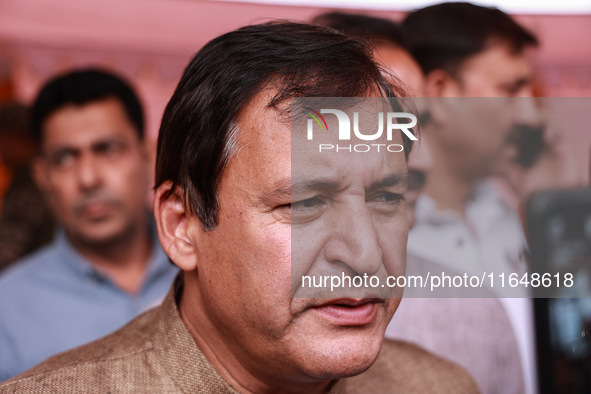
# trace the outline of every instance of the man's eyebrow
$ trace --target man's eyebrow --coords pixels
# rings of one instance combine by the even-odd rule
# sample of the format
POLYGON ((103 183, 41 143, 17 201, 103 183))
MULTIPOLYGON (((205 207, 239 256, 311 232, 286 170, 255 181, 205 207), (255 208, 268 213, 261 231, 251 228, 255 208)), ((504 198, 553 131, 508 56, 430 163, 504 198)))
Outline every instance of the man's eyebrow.
MULTIPOLYGON (((321 177, 317 178, 312 177, 293 180, 289 178, 285 178, 277 182, 273 191, 267 195, 267 198, 276 199, 290 199, 293 194, 304 194, 311 191, 317 191, 331 193, 337 192, 342 186, 339 182, 333 179, 321 177)), ((406 172, 396 172, 372 183, 367 190, 373 190, 393 186, 401 185, 406 188, 408 184, 408 176, 406 172)))
POLYGON ((89 145, 85 146, 70 145, 66 143, 62 143, 51 145, 45 148, 45 152, 51 153, 53 152, 74 150, 78 151, 85 148, 90 147, 90 149, 94 149, 99 146, 115 142, 118 143, 123 143, 125 144, 129 142, 126 138, 117 134, 113 134, 98 138, 90 142, 89 145))
POLYGON ((330 192, 335 192, 343 186, 337 181, 333 179, 325 178, 310 178, 306 179, 300 179, 292 180, 291 185, 291 194, 303 194, 307 192, 313 191, 330 192))
POLYGON ((388 187, 401 185, 407 188, 408 184, 408 172, 397 172, 389 175, 383 178, 372 183, 368 189, 369 190, 373 190, 388 187))
POLYGON ((268 194, 268 198, 290 199, 292 194, 303 194, 312 191, 316 191, 333 192, 338 190, 341 186, 338 181, 327 178, 317 178, 312 177, 308 178, 303 178, 299 179, 289 178, 285 178, 277 182, 276 182, 274 191, 268 194))
POLYGON ((115 144, 128 145, 129 143, 130 142, 126 139, 119 136, 110 136, 108 137, 102 138, 92 142, 91 145, 91 149, 95 150, 98 149, 103 148, 107 145, 115 143, 115 144))
POLYGON ((81 150, 78 148, 73 146, 61 145, 57 145, 55 146, 51 146, 42 150, 41 152, 44 157, 49 157, 60 154, 67 153, 77 153, 81 150))
POLYGON ((526 86, 532 83, 532 77, 528 76, 524 76, 517 79, 503 84, 502 86, 506 88, 509 88, 518 89, 524 86, 526 86))

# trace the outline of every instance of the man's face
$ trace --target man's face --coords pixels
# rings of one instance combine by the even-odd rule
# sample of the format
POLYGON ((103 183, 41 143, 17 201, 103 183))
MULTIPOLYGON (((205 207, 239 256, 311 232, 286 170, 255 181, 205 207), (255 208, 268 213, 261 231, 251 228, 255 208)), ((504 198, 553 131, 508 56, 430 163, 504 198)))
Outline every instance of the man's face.
POLYGON ((47 118, 43 125, 42 157, 36 162, 36 177, 42 189, 46 192, 58 221, 62 224, 72 241, 89 245, 100 245, 115 240, 133 230, 145 220, 148 182, 148 175, 144 148, 133 125, 128 119, 120 102, 110 98, 78 106, 70 105, 57 110, 47 118))
POLYGON ((510 141, 510 135, 520 126, 534 126, 540 123, 539 114, 532 98, 531 69, 524 53, 513 53, 506 44, 497 43, 466 60, 459 68, 455 76, 448 79, 440 91, 441 96, 454 98, 440 100, 439 106, 446 108, 446 133, 432 133, 437 145, 444 147, 448 152, 454 155, 458 171, 469 172, 467 176, 478 178, 490 175, 503 173, 516 158, 517 148, 510 141))
MULTIPOLYGON (((289 123, 279 119, 276 110, 266 108, 270 95, 264 92, 258 95, 241 113, 237 120, 240 149, 226 167, 218 192, 220 207, 218 227, 205 233, 197 220, 189 233, 196 241, 198 269, 193 274, 197 277, 200 295, 207 318, 230 350, 251 373, 259 376, 278 375, 285 381, 296 383, 325 381, 362 372, 371 365, 379 353, 385 328, 398 305, 399 298, 343 299, 293 298, 292 293, 299 294, 299 289, 292 289, 292 276, 303 267, 303 272, 324 271, 369 274, 388 272, 401 274, 404 270, 408 226, 406 221, 403 196, 406 188, 406 165, 403 152, 388 155, 340 154, 318 155, 314 152, 293 150, 289 123), (296 160, 304 165, 295 177, 293 166, 296 160), (297 249, 298 269, 292 260, 297 249)), ((401 143, 401 136, 392 142, 401 143)))
POLYGON ((532 69, 524 52, 515 53, 504 43, 493 43, 481 52, 469 58, 460 65, 456 77, 456 84, 446 95, 462 97, 532 97, 532 69))

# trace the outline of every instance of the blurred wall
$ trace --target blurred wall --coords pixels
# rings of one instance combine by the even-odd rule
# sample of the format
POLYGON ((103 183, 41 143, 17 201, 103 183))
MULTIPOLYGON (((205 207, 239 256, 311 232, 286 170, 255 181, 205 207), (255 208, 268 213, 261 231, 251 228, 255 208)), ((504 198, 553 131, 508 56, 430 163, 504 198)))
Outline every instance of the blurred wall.
MULTIPOLYGON (((163 109, 190 57, 211 38, 240 26, 276 18, 307 20, 326 9, 217 2, 201 0, 101 0, 0 0, 0 69, 11 78, 14 95, 27 103, 33 98, 38 88, 47 78, 60 71, 73 67, 99 65, 120 72, 134 83, 147 109, 147 129, 150 136, 155 138, 163 109)), ((549 96, 591 96, 591 52, 587 41, 591 34, 591 15, 566 16, 562 15, 518 15, 518 20, 534 31, 541 38, 542 46, 533 59, 540 78, 540 92, 549 96)), ((400 12, 373 12, 373 14, 398 20, 403 16, 400 12)))

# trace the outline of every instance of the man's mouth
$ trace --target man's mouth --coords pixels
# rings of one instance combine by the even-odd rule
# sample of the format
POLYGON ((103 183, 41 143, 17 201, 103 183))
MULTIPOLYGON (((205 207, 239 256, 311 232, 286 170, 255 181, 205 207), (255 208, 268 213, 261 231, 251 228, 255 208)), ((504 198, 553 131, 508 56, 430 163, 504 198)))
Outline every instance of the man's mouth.
POLYGON ((369 324, 375 319, 380 307, 383 303, 383 299, 373 298, 365 298, 361 299, 349 298, 337 299, 329 300, 311 309, 317 313, 323 318, 336 325, 349 326, 360 326, 369 324))
POLYGON ((112 209, 112 204, 105 202, 92 202, 79 207, 78 212, 79 214, 89 220, 96 221, 104 219, 109 215, 112 209))

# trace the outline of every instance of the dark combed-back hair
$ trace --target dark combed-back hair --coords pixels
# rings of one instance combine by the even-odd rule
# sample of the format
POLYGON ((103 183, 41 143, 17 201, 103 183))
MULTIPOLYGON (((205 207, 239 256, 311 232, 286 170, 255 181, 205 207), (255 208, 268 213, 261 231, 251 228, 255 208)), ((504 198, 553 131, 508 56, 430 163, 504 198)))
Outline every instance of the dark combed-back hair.
POLYGON ((518 24, 508 15, 494 7, 489 8, 466 3, 456 3, 444 3, 423 8, 409 13, 402 23, 402 27, 408 38, 411 52, 426 74, 437 69, 441 69, 452 75, 456 73, 459 66, 470 57, 484 50, 494 39, 507 44, 514 53, 519 53, 529 46, 537 46, 538 42, 535 36, 518 24))
POLYGON ((318 15, 312 19, 312 23, 330 27, 348 36, 362 38, 367 40, 375 44, 381 41, 386 41, 410 52, 408 42, 400 26, 392 20, 359 14, 353 14, 335 11, 318 15))
POLYGON ((48 82, 39 93, 32 107, 31 131, 39 144, 43 139, 43 125, 47 118, 56 111, 68 105, 82 106, 97 101, 109 98, 116 98, 121 102, 128 118, 135 127, 141 141, 144 136, 144 118, 142 108, 137 96, 129 84, 120 77, 112 73, 96 69, 87 69, 69 72, 58 76, 48 82))
MULTIPOLYGON (((282 21, 247 26, 215 38, 203 47, 190 62, 165 110, 159 134, 156 167, 156 188, 168 180, 173 182, 173 190, 178 187, 183 191, 192 211, 198 216, 205 230, 213 229, 217 225, 219 205, 217 198, 217 189, 224 169, 230 157, 233 143, 231 134, 240 110, 264 88, 268 86, 277 92, 267 105, 273 109, 293 97, 350 97, 367 96, 369 92, 386 97, 394 97, 394 92, 372 59, 369 49, 362 43, 325 27, 282 21)), ((404 139, 407 152, 411 147, 410 141, 404 139)))

